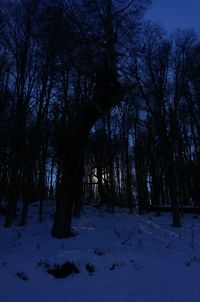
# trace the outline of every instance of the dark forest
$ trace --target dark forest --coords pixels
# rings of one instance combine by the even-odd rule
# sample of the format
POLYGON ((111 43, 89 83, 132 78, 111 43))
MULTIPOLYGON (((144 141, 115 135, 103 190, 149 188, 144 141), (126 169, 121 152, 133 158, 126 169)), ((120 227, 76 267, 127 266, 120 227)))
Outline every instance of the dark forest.
POLYGON ((76 1, 21 0, 17 1, 1 1, 0 16, 0 211, 5 217, 5 228, 11 227, 16 218, 20 226, 26 225, 29 205, 39 200, 38 216, 39 222, 43 220, 43 205, 47 199, 55 200, 56 206, 52 229, 52 237, 63 238, 71 235, 71 225, 73 216, 79 217, 82 208, 86 202, 99 207, 106 206, 107 210, 114 213, 116 207, 126 207, 132 212, 135 207, 140 215, 153 210, 159 216, 161 211, 168 209, 172 214, 172 226, 181 228, 181 215, 184 211, 191 210, 200 213, 200 41, 198 36, 193 30, 177 30, 169 35, 162 26, 144 20, 145 13, 151 1, 122 1, 102 0, 94 1, 86 0, 76 1), (18 205, 21 200, 23 205, 18 212, 18 205))

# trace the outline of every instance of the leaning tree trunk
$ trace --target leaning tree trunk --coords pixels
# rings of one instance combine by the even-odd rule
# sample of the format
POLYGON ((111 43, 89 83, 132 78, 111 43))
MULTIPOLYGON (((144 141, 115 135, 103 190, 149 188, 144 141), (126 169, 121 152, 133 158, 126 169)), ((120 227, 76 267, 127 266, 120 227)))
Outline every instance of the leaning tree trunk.
POLYGON ((73 124, 70 128, 70 134, 68 137, 68 143, 67 150, 64 150, 63 167, 63 172, 60 189, 61 190, 57 202, 52 232, 52 236, 59 238, 70 236, 71 232, 71 224, 74 206, 79 195, 82 178, 82 174, 84 162, 84 153, 88 136, 92 127, 98 119, 121 100, 123 91, 118 79, 116 68, 116 53, 115 46, 116 40, 113 25, 112 0, 106 0, 106 8, 105 23, 104 27, 106 43, 105 50, 104 62, 98 66, 95 72, 95 87, 92 101, 90 100, 84 102, 79 107, 74 115, 73 124))
POLYGON ((92 127, 99 118, 116 103, 120 100, 120 97, 123 92, 118 82, 110 79, 105 83, 97 85, 94 97, 94 103, 85 104, 77 114, 74 124, 70 127, 69 126, 70 132, 66 138, 68 143, 63 153, 63 158, 62 175, 60 187, 60 191, 57 198, 56 209, 52 231, 52 236, 58 238, 70 237, 71 233, 71 223, 75 205, 80 196, 84 166, 84 153, 88 136, 92 127))

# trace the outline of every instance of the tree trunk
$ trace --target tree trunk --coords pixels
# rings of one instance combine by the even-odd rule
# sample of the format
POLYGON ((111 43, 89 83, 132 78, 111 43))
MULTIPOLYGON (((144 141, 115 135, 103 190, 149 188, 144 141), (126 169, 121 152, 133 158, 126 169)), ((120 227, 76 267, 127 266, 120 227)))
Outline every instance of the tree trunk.
POLYGON ((172 226, 175 227, 181 227, 181 222, 180 211, 177 196, 177 187, 176 174, 173 160, 168 166, 167 169, 168 179, 169 195, 171 200, 172 216, 172 226))
POLYGON ((17 174, 17 167, 14 166, 14 168, 12 172, 11 179, 9 187, 8 204, 6 211, 5 224, 4 226, 7 228, 11 227, 11 226, 14 221, 16 217, 17 207, 17 205, 19 194, 18 190, 19 192, 18 186, 19 188, 19 183, 18 179, 20 178, 17 174))
POLYGON ((131 169, 131 165, 129 157, 129 144, 128 135, 125 139, 125 156, 126 174, 126 197, 127 205, 131 214, 133 211, 133 203, 132 186, 132 180, 131 169))
POLYGON ((70 237, 72 234, 71 226, 73 213, 74 213, 74 208, 77 202, 80 198, 80 194, 82 182, 84 161, 84 146, 78 146, 78 140, 76 143, 75 138, 69 143, 68 149, 65 155, 63 166, 63 171, 61 179, 59 186, 56 203, 56 209, 52 231, 52 236, 57 238, 61 238, 70 237))

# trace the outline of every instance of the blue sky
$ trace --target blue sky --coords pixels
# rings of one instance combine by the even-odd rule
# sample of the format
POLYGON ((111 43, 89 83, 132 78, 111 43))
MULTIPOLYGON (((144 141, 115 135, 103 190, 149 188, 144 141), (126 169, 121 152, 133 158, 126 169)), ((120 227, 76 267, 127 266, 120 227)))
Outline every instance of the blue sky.
POLYGON ((152 5, 147 14, 147 18, 154 21, 162 23, 166 29, 170 32, 176 28, 193 28, 196 32, 200 33, 200 0, 152 0, 152 5))

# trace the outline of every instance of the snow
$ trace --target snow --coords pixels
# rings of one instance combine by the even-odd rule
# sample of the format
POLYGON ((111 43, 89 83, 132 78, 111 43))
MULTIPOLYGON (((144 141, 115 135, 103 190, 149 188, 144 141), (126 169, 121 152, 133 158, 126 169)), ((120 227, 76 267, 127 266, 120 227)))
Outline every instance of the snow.
POLYGON ((76 302, 80 301, 95 302, 105 301, 112 302, 200 302, 199 276, 200 272, 200 217, 188 214, 183 217, 183 228, 177 229, 170 227, 171 219, 170 214, 166 213, 159 217, 155 217, 152 213, 140 216, 135 213, 131 215, 124 209, 116 209, 115 214, 108 213, 104 210, 99 210, 89 206, 85 207, 80 219, 74 219, 73 226, 76 236, 66 239, 59 240, 51 238, 50 232, 54 207, 52 202, 46 202, 44 223, 40 224, 38 220, 38 206, 37 202, 31 205, 27 227, 18 227, 17 225, 10 229, 3 228, 4 217, 0 217, 0 302, 27 302, 46 301, 50 302, 59 301, 76 302), (47 273, 46 263, 52 266, 56 264, 62 264, 67 261, 72 261, 78 268, 81 273, 68 276, 63 279, 57 279, 47 273), (88 262, 95 267, 94 273, 90 273, 85 269, 88 262), (29 280, 23 280, 22 276, 26 276, 29 280))

